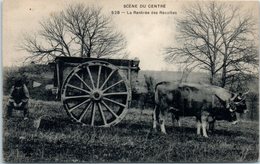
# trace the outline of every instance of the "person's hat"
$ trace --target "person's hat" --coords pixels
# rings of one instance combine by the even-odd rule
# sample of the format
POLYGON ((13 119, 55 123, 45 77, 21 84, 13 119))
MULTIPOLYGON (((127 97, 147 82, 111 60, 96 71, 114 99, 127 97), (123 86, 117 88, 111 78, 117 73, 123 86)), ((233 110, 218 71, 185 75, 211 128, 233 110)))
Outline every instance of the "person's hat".
POLYGON ((22 79, 16 79, 14 85, 16 87, 21 87, 23 84, 22 79))

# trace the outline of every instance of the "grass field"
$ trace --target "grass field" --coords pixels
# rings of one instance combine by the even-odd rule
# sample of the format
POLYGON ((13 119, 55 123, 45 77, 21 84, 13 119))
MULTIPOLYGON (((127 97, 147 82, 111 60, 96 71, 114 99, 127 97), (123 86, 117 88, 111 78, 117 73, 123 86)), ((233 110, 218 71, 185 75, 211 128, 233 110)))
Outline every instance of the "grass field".
MULTIPOLYGON (((259 143, 259 135, 258 122, 242 121, 236 125, 232 125, 228 122, 224 122, 220 121, 216 123, 216 130, 213 134, 209 134, 209 138, 205 138, 196 135, 195 118, 185 118, 181 119, 182 127, 172 126, 172 123, 168 117, 166 127, 169 135, 163 135, 152 131, 152 111, 148 110, 130 109, 125 119, 115 126, 110 128, 94 128, 78 125, 70 121, 59 102, 50 102, 31 100, 30 109, 30 116, 29 120, 24 121, 20 112, 15 112, 13 118, 9 119, 4 118, 4 132, 3 136, 4 142, 3 149, 5 162, 254 162, 258 161, 259 143), (45 124, 41 124, 37 130, 34 125, 42 115, 42 120, 46 120, 45 124)), ((4 98, 4 105, 8 99, 4 98)))

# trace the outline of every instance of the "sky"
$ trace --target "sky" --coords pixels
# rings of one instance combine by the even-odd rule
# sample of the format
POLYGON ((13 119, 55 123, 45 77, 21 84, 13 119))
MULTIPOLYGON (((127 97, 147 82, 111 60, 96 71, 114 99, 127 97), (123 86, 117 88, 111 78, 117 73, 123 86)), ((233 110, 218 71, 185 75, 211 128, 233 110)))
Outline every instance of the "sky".
MULTIPOLYGON (((140 68, 143 70, 168 70, 175 71, 179 68, 175 65, 166 63, 163 59, 163 49, 168 46, 175 45, 174 36, 176 32, 175 26, 177 18, 183 14, 183 10, 182 9, 184 5, 189 5, 190 1, 166 0, 84 0, 9 0, 5 0, 3 4, 3 66, 22 66, 24 59, 30 55, 26 52, 20 50, 19 45, 22 41, 23 34, 28 33, 28 34, 35 33, 40 29, 40 21, 49 17, 51 13, 60 11, 64 9, 69 5, 73 3, 82 3, 88 5, 96 5, 102 7, 104 15, 111 15, 112 17, 115 28, 123 34, 127 41, 127 50, 130 54, 128 59, 133 59, 136 57, 140 59, 140 68), (153 11, 157 11, 174 12, 174 14, 159 14, 155 15, 150 13, 153 11), (127 14, 134 11, 149 11, 150 14, 127 14), (111 14, 115 11, 120 11, 120 14, 111 14), (160 4, 161 8, 153 8, 160 4), (143 8, 140 8, 140 4, 143 8)), ((236 1, 236 3, 241 3, 246 8, 258 15, 258 1, 252 2, 248 1, 244 2, 240 2, 236 1)))

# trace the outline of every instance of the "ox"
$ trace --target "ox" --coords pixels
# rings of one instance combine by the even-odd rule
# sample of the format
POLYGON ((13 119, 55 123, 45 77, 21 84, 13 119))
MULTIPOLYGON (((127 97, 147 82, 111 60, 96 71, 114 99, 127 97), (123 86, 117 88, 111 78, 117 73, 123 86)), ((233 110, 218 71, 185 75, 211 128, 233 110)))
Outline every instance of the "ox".
POLYGON ((237 95, 228 91, 226 89, 215 86, 203 84, 178 83, 168 82, 161 82, 156 85, 155 90, 155 107, 153 117, 153 128, 156 130, 158 123, 160 126, 161 132, 166 134, 165 125, 165 116, 169 111, 175 116, 172 118, 179 118, 179 116, 195 116, 197 123, 197 134, 200 135, 202 128, 202 133, 204 137, 208 137, 207 132, 207 125, 214 125, 215 120, 223 120, 232 121, 236 120, 235 112, 241 113, 245 113, 247 111, 245 101, 240 99, 237 100, 237 95))

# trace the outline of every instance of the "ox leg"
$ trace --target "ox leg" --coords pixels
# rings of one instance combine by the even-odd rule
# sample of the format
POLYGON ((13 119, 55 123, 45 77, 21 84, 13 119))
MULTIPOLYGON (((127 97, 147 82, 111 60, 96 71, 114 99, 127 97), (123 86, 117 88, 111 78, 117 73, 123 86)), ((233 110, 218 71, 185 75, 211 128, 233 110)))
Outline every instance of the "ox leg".
POLYGON ((175 120, 177 120, 176 117, 176 116, 173 112, 171 113, 172 119, 172 123, 174 127, 175 120))
POLYGON ((178 127, 182 127, 181 126, 179 115, 177 117, 176 115, 177 124, 178 122, 178 127))
POLYGON ((203 112, 201 117, 201 121, 202 131, 204 137, 208 137, 207 132, 208 117, 208 113, 207 112, 203 112))
POLYGON ((208 128, 209 132, 214 132, 215 128, 215 120, 211 121, 209 123, 209 130, 208 128))
POLYGON ((175 119, 178 125, 178 127, 182 127, 181 126, 180 120, 178 114, 176 114, 172 113, 172 122, 174 127, 175 119))
POLYGON ((159 109, 157 105, 156 105, 154 109, 153 118, 153 128, 156 132, 157 128, 157 123, 159 123, 159 109))
POLYGON ((202 132, 204 137, 208 137, 207 132, 206 128, 207 130, 207 121, 202 121, 201 125, 202 123, 202 132))
POLYGON ((166 132, 165 125, 165 110, 161 110, 160 113, 161 117, 160 118, 160 128, 162 133, 167 134, 166 132))
POLYGON ((200 119, 197 119, 197 135, 200 135, 201 133, 201 123, 200 119))
POLYGON ((176 111, 179 110, 172 107, 170 107, 169 112, 171 113, 172 119, 172 123, 174 127, 175 121, 175 119, 178 125, 179 128, 181 126, 179 117, 179 113, 176 111))
POLYGON ((234 125, 238 123, 238 121, 237 117, 236 112, 235 112, 231 113, 232 126, 233 125, 234 125))

